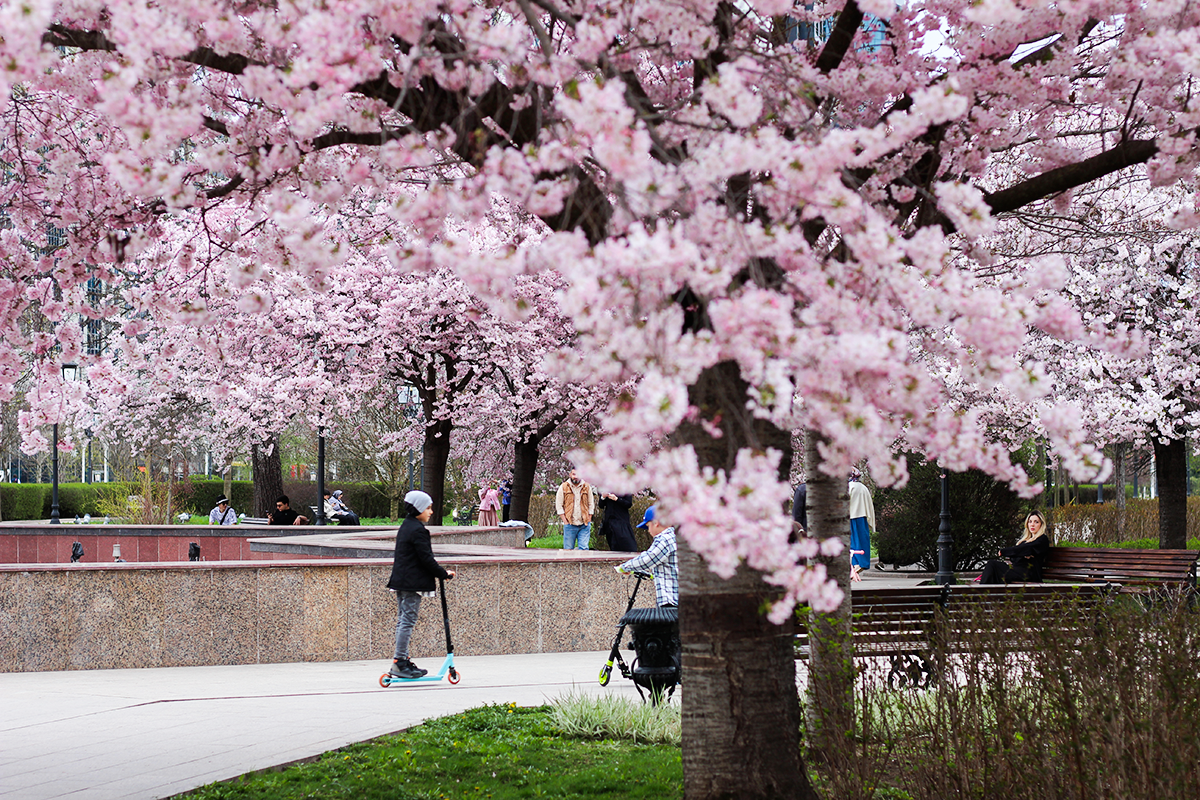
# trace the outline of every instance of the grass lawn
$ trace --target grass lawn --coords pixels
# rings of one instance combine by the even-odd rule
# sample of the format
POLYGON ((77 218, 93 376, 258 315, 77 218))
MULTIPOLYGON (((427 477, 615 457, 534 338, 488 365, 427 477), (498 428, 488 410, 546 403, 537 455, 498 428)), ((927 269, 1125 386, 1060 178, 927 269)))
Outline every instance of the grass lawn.
POLYGON ((678 744, 654 744, 615 738, 576 738, 562 733, 562 717, 551 707, 521 708, 511 704, 486 706, 428 722, 402 733, 332 751, 313 761, 204 787, 179 797, 207 800, 242 798, 345 798, 391 800, 456 800, 460 798, 562 798, 682 798, 682 769, 678 744))

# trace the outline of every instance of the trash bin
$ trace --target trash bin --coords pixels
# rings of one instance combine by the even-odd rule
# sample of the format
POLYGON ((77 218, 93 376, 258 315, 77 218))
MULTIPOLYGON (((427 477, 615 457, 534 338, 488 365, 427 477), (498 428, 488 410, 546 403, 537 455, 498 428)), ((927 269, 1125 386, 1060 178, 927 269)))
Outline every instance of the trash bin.
POLYGON ((620 623, 628 626, 635 655, 631 676, 641 696, 643 688, 649 690, 652 704, 657 704, 664 696, 670 698, 681 679, 681 644, 678 621, 678 608, 632 608, 621 618, 620 623))

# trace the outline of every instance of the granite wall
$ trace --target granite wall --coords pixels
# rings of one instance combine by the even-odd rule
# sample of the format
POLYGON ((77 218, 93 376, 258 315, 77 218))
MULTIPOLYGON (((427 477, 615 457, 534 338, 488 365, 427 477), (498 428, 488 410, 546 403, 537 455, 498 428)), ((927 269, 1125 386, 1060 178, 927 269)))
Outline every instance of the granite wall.
MULTIPOLYGON (((378 659, 391 658, 396 614, 394 594, 386 589, 390 559, 139 566, 134 564, 54 565, 34 571, 0 566, 0 672, 378 659)), ((444 566, 457 568, 459 577, 446 584, 455 654, 466 655, 607 650, 632 585, 603 561, 493 562, 441 559, 444 566)), ((430 660, 446 653, 439 599, 426 598, 412 639, 411 656, 430 660)))
MULTIPOLYGON (((55 564, 70 563, 72 543, 79 540, 85 550, 81 563, 113 563, 114 546, 119 546, 121 557, 127 562, 149 563, 187 561, 190 542, 195 542, 201 547, 201 561, 274 560, 295 560, 298 554, 314 558, 347 557, 377 557, 376 552, 337 552, 326 543, 321 547, 290 546, 268 551, 253 547, 248 539, 293 538, 306 535, 325 539, 342 535, 374 538, 387 544, 386 551, 394 547, 395 528, 319 526, 278 527, 241 525, 237 526, 63 525, 58 526, 9 524, 0 525, 0 564, 55 564)), ((463 544, 515 548, 523 548, 524 536, 522 528, 483 528, 476 526, 433 526, 430 530, 435 544, 463 544)))

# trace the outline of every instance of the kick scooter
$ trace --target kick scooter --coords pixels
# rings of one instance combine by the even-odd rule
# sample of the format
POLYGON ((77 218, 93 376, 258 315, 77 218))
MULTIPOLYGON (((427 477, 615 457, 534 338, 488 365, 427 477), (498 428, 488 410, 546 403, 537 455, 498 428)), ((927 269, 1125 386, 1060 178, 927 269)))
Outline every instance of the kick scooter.
POLYGON ((451 639, 448 610, 444 579, 439 578, 439 592, 441 596, 446 643, 447 654, 438 672, 418 678, 402 678, 386 673, 380 677, 379 682, 382 687, 387 688, 391 686, 424 682, 439 682, 446 676, 450 684, 458 684, 462 676, 454 667, 454 651, 451 639))
MULTIPOLYGON (((631 679, 630 669, 624 661, 619 651, 621 638, 624 632, 626 625, 622 623, 617 625, 617 630, 607 662, 601 669, 599 675, 599 685, 607 686, 610 680, 613 668, 615 662, 624 678, 631 679)), ((627 603, 626 614, 633 607, 638 591, 643 580, 650 580, 653 576, 642 572, 634 572, 637 581, 627 603)))

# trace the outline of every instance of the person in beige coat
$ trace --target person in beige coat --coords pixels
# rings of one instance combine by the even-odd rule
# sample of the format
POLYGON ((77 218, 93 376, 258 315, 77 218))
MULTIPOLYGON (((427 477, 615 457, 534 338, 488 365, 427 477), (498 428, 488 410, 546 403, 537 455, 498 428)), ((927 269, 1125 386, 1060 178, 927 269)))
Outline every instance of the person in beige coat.
POLYGON ((596 509, 596 498, 590 485, 580 479, 576 470, 572 468, 568 480, 559 486, 556 495, 556 510, 563 525, 563 549, 568 550, 573 549, 588 550, 590 539, 590 521, 596 509))

